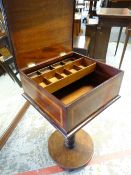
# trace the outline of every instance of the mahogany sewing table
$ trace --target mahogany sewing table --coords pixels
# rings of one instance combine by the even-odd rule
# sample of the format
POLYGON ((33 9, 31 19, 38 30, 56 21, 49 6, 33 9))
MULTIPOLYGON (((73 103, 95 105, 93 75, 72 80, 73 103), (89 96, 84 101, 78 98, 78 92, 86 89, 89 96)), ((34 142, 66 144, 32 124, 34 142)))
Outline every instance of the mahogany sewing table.
POLYGON ((21 80, 24 92, 23 96, 57 129, 49 138, 48 147, 49 153, 55 162, 65 169, 71 170, 82 167, 88 163, 92 157, 94 149, 92 139, 86 132, 80 129, 88 123, 107 107, 119 98, 119 91, 123 75, 122 71, 79 54, 72 51, 73 39, 73 28, 75 0, 50 0, 46 1, 40 0, 24 0, 20 1, 16 0, 11 1, 7 0, 3 0, 4 11, 7 19, 7 23, 15 54, 20 73, 21 80))

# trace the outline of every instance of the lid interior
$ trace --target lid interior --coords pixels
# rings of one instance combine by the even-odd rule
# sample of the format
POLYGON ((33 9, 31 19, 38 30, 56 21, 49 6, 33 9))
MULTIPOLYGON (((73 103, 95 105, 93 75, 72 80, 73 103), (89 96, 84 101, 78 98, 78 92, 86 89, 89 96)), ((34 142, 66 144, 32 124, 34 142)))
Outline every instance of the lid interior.
POLYGON ((11 38, 18 67, 20 68, 27 67, 28 64, 33 63, 39 63, 43 61, 57 56, 64 52, 65 53, 69 53, 72 49, 72 36, 74 12, 74 0, 35 0, 21 0, 23 1, 15 0, 10 1, 8 0, 3 0, 3 4, 5 12, 7 18, 7 22, 11 38))

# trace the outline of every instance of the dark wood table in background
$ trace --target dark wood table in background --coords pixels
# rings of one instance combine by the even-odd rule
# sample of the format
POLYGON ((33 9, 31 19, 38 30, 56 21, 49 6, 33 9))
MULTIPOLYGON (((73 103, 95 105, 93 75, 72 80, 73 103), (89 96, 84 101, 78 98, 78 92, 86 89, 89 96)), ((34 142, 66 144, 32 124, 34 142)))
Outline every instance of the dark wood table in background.
POLYGON ((125 8, 129 7, 127 8, 131 7, 131 0, 104 0, 104 4, 103 2, 104 7, 116 8, 120 7, 118 8, 125 8))
MULTIPOLYGON (((106 60, 106 56, 109 40, 112 26, 113 27, 128 27, 131 23, 131 11, 129 9, 125 8, 101 8, 97 13, 99 20, 97 27, 96 26, 95 40, 93 44, 94 45, 90 47, 95 49, 93 51, 89 52, 90 57, 92 57, 96 59, 102 59, 104 61, 106 60)), ((88 31, 87 34, 88 36, 88 31)))

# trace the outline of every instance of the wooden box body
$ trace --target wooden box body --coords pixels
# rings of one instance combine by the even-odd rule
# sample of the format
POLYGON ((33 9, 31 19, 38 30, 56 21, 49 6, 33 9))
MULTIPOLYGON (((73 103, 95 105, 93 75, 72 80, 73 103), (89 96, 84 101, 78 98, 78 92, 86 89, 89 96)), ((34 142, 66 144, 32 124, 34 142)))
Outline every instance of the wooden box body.
MULTIPOLYGON (((53 62, 44 62, 32 68, 28 68, 21 70, 21 78, 23 86, 24 92, 24 96, 32 103, 35 108, 39 111, 65 135, 68 135, 81 127, 86 123, 87 123, 91 120, 100 112, 111 103, 118 98, 119 91, 121 82, 123 76, 123 72, 117 69, 111 67, 104 64, 78 54, 73 52, 61 57, 54 58, 53 62), (52 67, 58 63, 71 57, 77 59, 83 58, 91 62, 91 65, 86 68, 86 69, 90 70, 90 66, 93 66, 91 70, 79 78, 79 74, 82 72, 77 71, 77 76, 78 78, 75 82, 74 79, 76 73, 72 74, 71 80, 68 85, 62 85, 62 88, 55 89, 51 94, 50 89, 43 88, 40 84, 43 80, 37 81, 33 76, 38 78, 41 71, 42 73, 43 68, 50 66, 52 67)), ((59 77, 57 82, 61 81, 59 77)), ((43 73, 43 78, 46 77, 43 73)), ((52 77, 49 77, 51 81, 52 77)))
POLYGON ((18 67, 19 67, 22 84, 25 98, 28 99, 33 106, 57 128, 66 136, 69 136, 91 120, 106 107, 119 97, 119 91, 123 75, 123 72, 119 70, 106 65, 79 54, 72 52, 72 42, 74 11, 74 0, 50 0, 46 1, 40 0, 24 0, 20 1, 16 0, 11 1, 7 0, 3 0, 3 4, 9 30, 9 34, 10 34, 18 67), (30 68, 31 63, 35 65, 30 68))

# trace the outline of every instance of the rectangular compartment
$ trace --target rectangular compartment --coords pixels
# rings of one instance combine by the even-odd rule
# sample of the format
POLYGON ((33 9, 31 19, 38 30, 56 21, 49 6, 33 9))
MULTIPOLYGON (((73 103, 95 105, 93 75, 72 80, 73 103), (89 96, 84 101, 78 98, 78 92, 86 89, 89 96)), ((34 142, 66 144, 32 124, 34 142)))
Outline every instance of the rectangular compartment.
MULTIPOLYGON (((95 72, 93 75, 93 72, 91 76, 86 76, 75 82, 57 91, 53 93, 53 95, 66 105, 68 105, 79 98, 80 97, 85 94, 88 93, 94 88, 100 84, 100 81, 96 82, 94 82, 97 77, 96 78, 95 72)), ((101 83, 105 82, 104 81, 103 77, 101 77, 102 79, 101 78, 101 83)))

